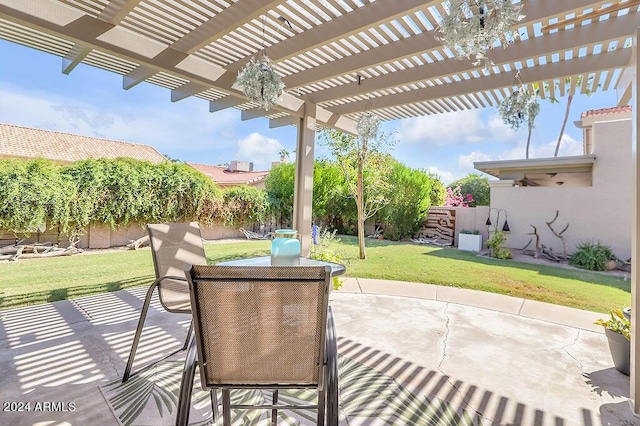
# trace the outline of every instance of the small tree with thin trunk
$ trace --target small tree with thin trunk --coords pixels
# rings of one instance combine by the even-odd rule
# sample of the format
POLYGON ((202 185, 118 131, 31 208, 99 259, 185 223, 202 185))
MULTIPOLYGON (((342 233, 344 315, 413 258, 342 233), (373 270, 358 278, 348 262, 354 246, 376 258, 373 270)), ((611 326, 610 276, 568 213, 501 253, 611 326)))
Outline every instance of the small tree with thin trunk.
POLYGON ((379 133, 373 138, 357 137, 333 130, 325 130, 320 135, 321 141, 330 151, 342 168, 350 196, 354 199, 357 209, 357 229, 360 259, 366 259, 364 233, 365 235, 364 225, 366 220, 374 215, 389 202, 387 195, 389 187, 386 178, 391 167, 390 157, 384 153, 395 144, 391 134, 379 133))
POLYGON ((528 134, 526 148, 525 158, 529 159, 529 151, 532 133, 534 126, 535 119, 541 109, 536 98, 536 93, 531 93, 527 87, 521 81, 518 73, 515 80, 517 87, 508 97, 504 98, 499 107, 499 112, 503 122, 513 129, 517 131, 526 121, 528 129, 528 134))

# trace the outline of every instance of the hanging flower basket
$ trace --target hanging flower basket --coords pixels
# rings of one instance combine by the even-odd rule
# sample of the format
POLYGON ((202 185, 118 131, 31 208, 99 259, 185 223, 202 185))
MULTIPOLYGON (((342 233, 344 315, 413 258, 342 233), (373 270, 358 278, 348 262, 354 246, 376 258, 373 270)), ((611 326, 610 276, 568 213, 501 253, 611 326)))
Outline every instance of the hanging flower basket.
POLYGON ((511 27, 517 22, 521 21, 524 17, 521 13, 522 3, 514 5, 511 0, 450 0, 449 14, 445 15, 437 28, 440 34, 435 37, 449 48, 458 59, 473 57, 475 67, 483 63, 485 68, 493 65, 492 61, 486 56, 486 51, 501 45, 505 47, 518 36, 517 32, 512 31, 511 27))
POLYGON ((280 77, 274 69, 268 56, 262 50, 257 57, 252 57, 239 73, 233 87, 242 90, 245 95, 252 101, 257 103, 266 110, 275 105, 282 94, 285 86, 280 77))
POLYGON ((521 85, 502 101, 499 107, 499 113, 504 123, 516 131, 520 126, 526 122, 531 127, 533 127, 533 123, 540 110, 540 106, 538 102, 535 94, 530 94, 526 86, 521 85))
POLYGON ((365 139, 369 139, 373 138, 377 135, 380 124, 380 118, 374 113, 370 111, 365 110, 359 117, 356 123, 356 128, 360 137, 365 139))

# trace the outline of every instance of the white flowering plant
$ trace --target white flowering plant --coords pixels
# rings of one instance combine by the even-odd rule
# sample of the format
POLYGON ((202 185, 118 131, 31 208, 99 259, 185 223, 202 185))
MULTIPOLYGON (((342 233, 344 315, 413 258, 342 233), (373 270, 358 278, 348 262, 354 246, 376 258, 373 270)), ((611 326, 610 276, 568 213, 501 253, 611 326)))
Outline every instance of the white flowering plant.
POLYGON ((437 28, 440 34, 435 37, 450 49, 457 59, 474 59, 473 65, 477 66, 483 64, 486 69, 494 64, 486 55, 487 51, 501 45, 505 47, 518 37, 518 33, 512 30, 512 26, 523 19, 525 15, 521 15, 522 3, 513 5, 512 0, 450 0, 448 13, 442 19, 437 28))
POLYGON ((266 54, 263 52, 256 57, 252 57, 239 73, 233 87, 240 88, 249 99, 257 103, 266 110, 275 105, 282 94, 285 86, 280 77, 273 67, 270 60, 266 54))
POLYGON ((371 139, 376 137, 380 124, 380 118, 374 113, 370 111, 364 111, 359 117, 356 123, 356 128, 360 137, 366 139, 371 139))
POLYGON ((526 122, 529 128, 533 128, 534 121, 540 110, 540 106, 538 102, 536 94, 531 94, 525 86, 521 85, 518 89, 513 91, 512 94, 504 99, 499 106, 499 113, 504 123, 516 131, 526 122))

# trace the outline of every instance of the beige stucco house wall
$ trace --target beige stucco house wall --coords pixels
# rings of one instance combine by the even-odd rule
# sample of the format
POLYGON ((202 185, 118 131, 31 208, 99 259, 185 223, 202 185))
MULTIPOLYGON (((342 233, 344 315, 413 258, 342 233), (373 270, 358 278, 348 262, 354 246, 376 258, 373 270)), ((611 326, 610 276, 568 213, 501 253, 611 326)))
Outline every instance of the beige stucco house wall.
POLYGON ((531 225, 536 226, 542 243, 556 252, 562 252, 562 245, 544 222, 553 220, 557 209, 559 216, 553 227, 560 232, 568 222, 570 228, 564 233, 569 253, 573 252, 578 244, 585 241, 600 242, 611 247, 618 257, 626 260, 631 257, 632 191, 633 175, 631 146, 632 122, 629 114, 619 113, 582 115, 585 155, 595 155, 590 186, 515 186, 517 181, 510 179, 491 181, 491 207, 508 211, 510 231, 506 246, 513 248, 523 248, 530 239, 531 225))

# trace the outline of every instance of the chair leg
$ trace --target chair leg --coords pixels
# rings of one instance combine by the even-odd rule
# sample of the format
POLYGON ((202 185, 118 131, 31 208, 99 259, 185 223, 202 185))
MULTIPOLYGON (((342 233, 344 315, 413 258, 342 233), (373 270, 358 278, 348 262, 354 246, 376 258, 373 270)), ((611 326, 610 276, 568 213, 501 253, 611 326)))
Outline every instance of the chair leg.
MULTIPOLYGON (((272 410, 271 418, 272 422, 272 426, 276 426, 277 424, 277 414, 278 410, 274 407, 272 410)), ((273 393, 272 400, 272 404, 275 405, 278 403, 278 390, 274 388, 273 393)))
POLYGON ((338 424, 339 411, 338 404, 338 379, 337 356, 337 347, 335 329, 331 308, 330 307, 328 313, 327 336, 327 376, 326 390, 327 394, 326 398, 327 410, 327 426, 337 426, 338 424))
POLYGON ((231 426, 230 400, 230 389, 222 389, 222 406, 223 422, 223 426, 231 426))
POLYGON ((143 305, 134 338, 128 359, 124 372, 122 382, 126 382, 130 377, 135 355, 139 342, 143 329, 144 323, 150 304, 153 292, 159 283, 159 280, 156 280, 150 287, 147 292, 143 305))
POLYGON ((190 340, 190 345, 186 355, 182 378, 179 394, 176 421, 176 426, 184 426, 188 425, 191 403, 191 398, 195 374, 196 362, 196 356, 195 335, 190 340))
MULTIPOLYGON (((326 411, 325 408, 327 401, 326 384, 325 387, 321 389, 318 393, 318 400, 317 405, 318 403, 317 416, 317 426, 324 426, 325 422, 325 415, 326 411)), ((324 371, 325 379, 327 375, 325 367, 324 371)))
POLYGON ((217 395, 217 391, 218 390, 214 389, 210 391, 211 402, 212 408, 213 420, 214 422, 218 420, 219 416, 218 401, 217 395))

